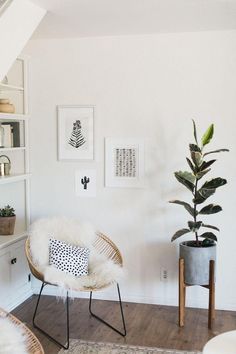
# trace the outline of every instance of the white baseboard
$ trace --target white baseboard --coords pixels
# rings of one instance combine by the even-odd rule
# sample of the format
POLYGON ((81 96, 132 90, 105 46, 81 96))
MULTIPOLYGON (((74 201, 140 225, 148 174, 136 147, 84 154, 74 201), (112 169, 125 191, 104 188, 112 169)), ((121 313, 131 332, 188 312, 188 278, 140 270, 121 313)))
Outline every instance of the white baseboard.
MULTIPOLYGON (((174 306, 178 306, 178 302, 177 297, 167 298, 163 299, 162 297, 150 297, 142 296, 135 294, 122 294, 122 288, 121 290, 122 301, 126 302, 137 303, 152 304, 157 305, 174 306)), ((116 289, 111 288, 106 291, 97 292, 97 291, 93 293, 93 298, 100 300, 117 301, 117 296, 116 289)), ((204 309, 208 308, 208 303, 202 301, 191 299, 190 300, 187 305, 187 307, 194 308, 200 308, 204 309)), ((236 300, 231 302, 217 304, 216 309, 223 310, 236 311, 236 300)), ((46 286, 43 291, 44 296, 45 295, 58 296, 59 294, 56 287, 50 286, 46 286)), ((75 298, 89 298, 89 293, 83 292, 72 292, 71 296, 75 298)), ((34 285, 33 290, 33 294, 39 294, 40 287, 34 285)))
POLYGON ((33 289, 31 289, 27 291, 20 296, 15 299, 14 303, 12 303, 6 308, 4 309, 9 312, 11 311, 21 304, 30 297, 34 294, 32 290, 33 289))

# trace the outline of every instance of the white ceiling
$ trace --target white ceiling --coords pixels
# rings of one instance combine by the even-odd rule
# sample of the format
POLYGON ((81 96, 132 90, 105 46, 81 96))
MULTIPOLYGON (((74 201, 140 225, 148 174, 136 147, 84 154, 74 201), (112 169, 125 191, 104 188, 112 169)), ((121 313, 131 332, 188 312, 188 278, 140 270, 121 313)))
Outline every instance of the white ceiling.
POLYGON ((48 13, 36 31, 33 38, 54 38, 100 36, 125 35, 134 34, 148 34, 164 32, 183 32, 213 30, 227 30, 236 29, 236 0, 30 0, 47 9, 48 13))

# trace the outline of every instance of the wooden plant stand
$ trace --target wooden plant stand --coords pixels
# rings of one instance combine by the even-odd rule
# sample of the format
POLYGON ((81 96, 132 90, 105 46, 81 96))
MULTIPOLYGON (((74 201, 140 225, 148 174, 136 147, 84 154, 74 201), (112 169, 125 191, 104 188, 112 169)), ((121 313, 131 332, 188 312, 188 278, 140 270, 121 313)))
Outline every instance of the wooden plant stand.
MULTIPOLYGON (((209 265, 209 284, 207 285, 199 285, 205 288, 209 289, 209 298, 208 319, 208 329, 212 329, 213 320, 215 319, 215 262, 214 260, 210 260, 209 265)), ((191 286, 193 285, 186 284, 184 279, 185 269, 184 259, 180 257, 179 262, 179 326, 182 327, 184 326, 185 314, 185 307, 186 291, 186 287, 191 286)))

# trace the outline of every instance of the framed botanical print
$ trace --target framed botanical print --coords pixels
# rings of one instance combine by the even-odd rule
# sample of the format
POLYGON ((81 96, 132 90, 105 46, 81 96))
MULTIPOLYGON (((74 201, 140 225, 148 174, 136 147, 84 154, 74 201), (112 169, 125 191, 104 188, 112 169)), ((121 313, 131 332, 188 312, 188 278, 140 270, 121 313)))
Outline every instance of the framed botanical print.
POLYGON ((94 106, 58 106, 58 160, 93 160, 94 156, 94 106))

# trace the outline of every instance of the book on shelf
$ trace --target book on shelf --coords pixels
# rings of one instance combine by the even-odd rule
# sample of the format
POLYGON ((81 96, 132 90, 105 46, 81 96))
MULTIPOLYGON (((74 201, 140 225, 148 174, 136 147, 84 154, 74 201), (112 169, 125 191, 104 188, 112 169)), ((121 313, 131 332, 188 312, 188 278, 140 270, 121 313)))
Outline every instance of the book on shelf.
POLYGON ((20 123, 18 122, 2 122, 1 125, 3 126, 4 130, 4 147, 20 147, 20 123))
POLYGON ((2 124, 2 126, 4 130, 3 139, 4 147, 7 148, 12 147, 12 140, 11 125, 9 124, 2 124))

